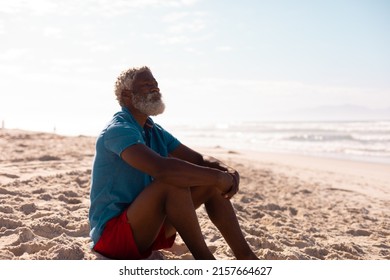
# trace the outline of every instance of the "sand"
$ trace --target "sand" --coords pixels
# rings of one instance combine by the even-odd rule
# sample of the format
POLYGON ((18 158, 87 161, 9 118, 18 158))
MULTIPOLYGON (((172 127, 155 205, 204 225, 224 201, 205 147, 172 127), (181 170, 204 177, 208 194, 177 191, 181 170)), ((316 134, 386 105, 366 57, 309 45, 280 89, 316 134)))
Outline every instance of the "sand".
MULTIPOLYGON (((199 149, 203 153, 217 157, 238 170, 241 175, 240 191, 232 200, 235 209, 244 234, 249 244, 260 258, 269 260, 346 259, 378 260, 390 258, 390 165, 357 162, 282 154, 257 153, 244 151, 233 151, 215 147, 199 149)), ((1 129, 0 134, 0 259, 106 259, 90 249, 88 215, 90 174, 94 151, 94 137, 67 137, 53 134, 1 129)), ((234 259, 232 253, 217 230, 208 219, 204 209, 200 208, 197 212, 206 242, 217 259, 234 259)), ((154 253, 151 259, 193 259, 179 235, 173 248, 154 253)))

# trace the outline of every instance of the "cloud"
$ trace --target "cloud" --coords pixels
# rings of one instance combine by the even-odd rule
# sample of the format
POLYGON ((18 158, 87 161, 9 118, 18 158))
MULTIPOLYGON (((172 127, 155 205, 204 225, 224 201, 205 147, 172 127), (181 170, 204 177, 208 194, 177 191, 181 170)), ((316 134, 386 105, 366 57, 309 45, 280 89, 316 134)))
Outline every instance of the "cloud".
POLYGON ((23 49, 11 49, 4 51, 0 53, 0 61, 13 61, 23 57, 24 56, 28 53, 31 52, 29 51, 31 50, 22 48, 23 49))
POLYGON ((167 33, 150 33, 148 34, 144 34, 145 38, 155 40, 161 45, 186 45, 204 41, 208 40, 211 36, 210 34, 205 33, 201 35, 196 36, 193 34, 185 33, 187 34, 174 34, 174 35, 167 33))
POLYGON ((2 1, 1 5, 0 6, 0 12, 8 14, 12 14, 20 11, 23 5, 23 2, 25 1, 16 0, 14 1, 2 1))
POLYGON ((174 13, 170 13, 164 16, 163 15, 162 22, 170 23, 174 23, 180 20, 189 16, 191 14, 188 12, 176 12, 174 13))
POLYGON ((201 51, 192 47, 188 47, 184 49, 186 50, 185 51, 192 54, 198 55, 202 55, 205 53, 201 51))
POLYGON ((2 12, 8 14, 14 14, 18 13, 25 12, 31 13, 35 15, 41 15, 51 13, 55 11, 57 6, 57 4, 53 2, 55 1, 45 0, 36 0, 32 1, 24 0, 14 0, 10 1, 2 1, 1 5, 0 6, 0 12, 2 12))
POLYGON ((165 34, 157 33, 159 34, 154 33, 156 34, 149 34, 144 36, 147 38, 151 38, 158 41, 159 44, 164 45, 181 45, 188 44, 193 41, 193 38, 189 36, 182 35, 178 35, 174 36, 165 34))
MULTIPOLYGON (((208 19, 209 14, 206 12, 197 11, 193 12, 189 12, 179 12, 169 13, 163 16, 161 19, 162 26, 160 26, 161 31, 144 34, 144 38, 155 40, 162 45, 186 45, 195 43, 205 41, 211 38, 212 34, 208 25, 209 20, 208 19)), ((188 49, 186 50, 192 51, 194 48, 188 49)))
POLYGON ((112 16, 126 13, 136 9, 167 7, 187 7, 196 4, 199 0, 129 0, 125 1, 121 0, 85 0, 81 1, 75 0, 59 0, 55 1, 49 0, 36 0, 32 1, 24 0, 12 0, 8 1, 2 1, 0 8, 0 12, 8 14, 13 14, 26 12, 36 15, 54 14, 73 15, 81 14, 84 15, 91 15, 112 16))
POLYGON ((54 27, 45 27, 43 30, 43 35, 44 37, 55 38, 62 38, 62 30, 58 28, 54 27))
POLYGON ((199 32, 205 29, 206 28, 206 24, 205 20, 201 19, 196 19, 189 22, 185 22, 172 25, 168 27, 167 31, 170 33, 175 33, 175 34, 191 32, 191 33, 198 32, 199 32))
POLYGON ((116 48, 112 45, 102 44, 98 44, 91 46, 90 50, 93 52, 102 52, 107 53, 111 52, 116 48))
POLYGON ((219 46, 215 49, 219 52, 229 52, 233 50, 234 49, 230 46, 219 46))
POLYGON ((0 35, 3 34, 5 34, 5 27, 3 22, 1 20, 0 23, 0 35))
POLYGON ((91 52, 96 53, 106 53, 115 51, 117 47, 115 43, 105 42, 100 42, 97 40, 85 40, 87 41, 82 41, 78 42, 78 46, 79 45, 91 52))
POLYGON ((79 65, 83 65, 89 62, 91 60, 87 60, 82 58, 55 58, 51 60, 51 64, 56 65, 62 67, 74 67, 79 65))
POLYGON ((168 24, 167 32, 177 34, 190 32, 194 33, 196 32, 200 32, 207 28, 208 22, 209 12, 193 11, 191 12, 176 12, 167 14, 160 19, 164 23, 168 24))

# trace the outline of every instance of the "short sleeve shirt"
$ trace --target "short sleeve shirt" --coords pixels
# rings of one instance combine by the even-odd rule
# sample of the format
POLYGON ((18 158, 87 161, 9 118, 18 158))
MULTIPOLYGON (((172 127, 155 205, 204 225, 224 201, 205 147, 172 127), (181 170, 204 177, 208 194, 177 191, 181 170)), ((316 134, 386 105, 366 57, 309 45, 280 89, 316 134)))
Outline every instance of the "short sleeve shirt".
POLYGON ((167 157, 169 153, 179 146, 180 142, 168 132, 148 118, 144 127, 141 127, 126 108, 122 108, 122 110, 114 115, 112 119, 98 137, 96 143, 96 151, 92 171, 89 218, 91 230, 90 235, 95 245, 100 237, 107 221, 123 212, 134 200, 144 188, 152 182, 153 178, 147 174, 140 171, 134 168, 121 159, 121 154, 126 148, 136 144, 142 144, 147 146, 162 156, 167 157))

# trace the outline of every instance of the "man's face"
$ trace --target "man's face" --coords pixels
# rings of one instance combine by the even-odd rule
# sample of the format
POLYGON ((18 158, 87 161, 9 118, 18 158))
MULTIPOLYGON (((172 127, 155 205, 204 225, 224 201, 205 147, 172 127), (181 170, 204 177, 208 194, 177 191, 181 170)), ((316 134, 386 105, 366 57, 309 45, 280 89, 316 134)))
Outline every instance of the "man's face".
POLYGON ((165 106, 161 98, 162 97, 157 82, 153 76, 149 71, 144 71, 139 73, 134 77, 133 86, 131 94, 132 105, 141 112, 149 116, 154 116, 163 113, 165 106))

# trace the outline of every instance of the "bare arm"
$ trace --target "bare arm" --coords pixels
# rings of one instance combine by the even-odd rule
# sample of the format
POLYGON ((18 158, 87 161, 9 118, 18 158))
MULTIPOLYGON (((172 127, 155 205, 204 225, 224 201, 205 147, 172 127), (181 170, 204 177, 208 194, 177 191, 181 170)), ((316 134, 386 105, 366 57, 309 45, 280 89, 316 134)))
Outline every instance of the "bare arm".
POLYGON ((184 159, 169 157, 162 157, 158 154, 143 144, 136 144, 125 149, 121 155, 122 159, 135 168, 136 168, 158 180, 180 187, 199 186, 216 186, 222 193, 226 193, 234 183, 233 178, 227 173, 217 169, 199 165, 193 163, 184 159))
POLYGON ((206 167, 220 170, 228 173, 234 178, 234 182, 230 190, 224 194, 226 198, 231 198, 234 194, 238 192, 239 188, 240 178, 239 173, 234 169, 228 166, 215 158, 208 156, 204 156, 197 152, 182 144, 181 144, 170 154, 175 157, 189 162, 198 165, 206 167))

